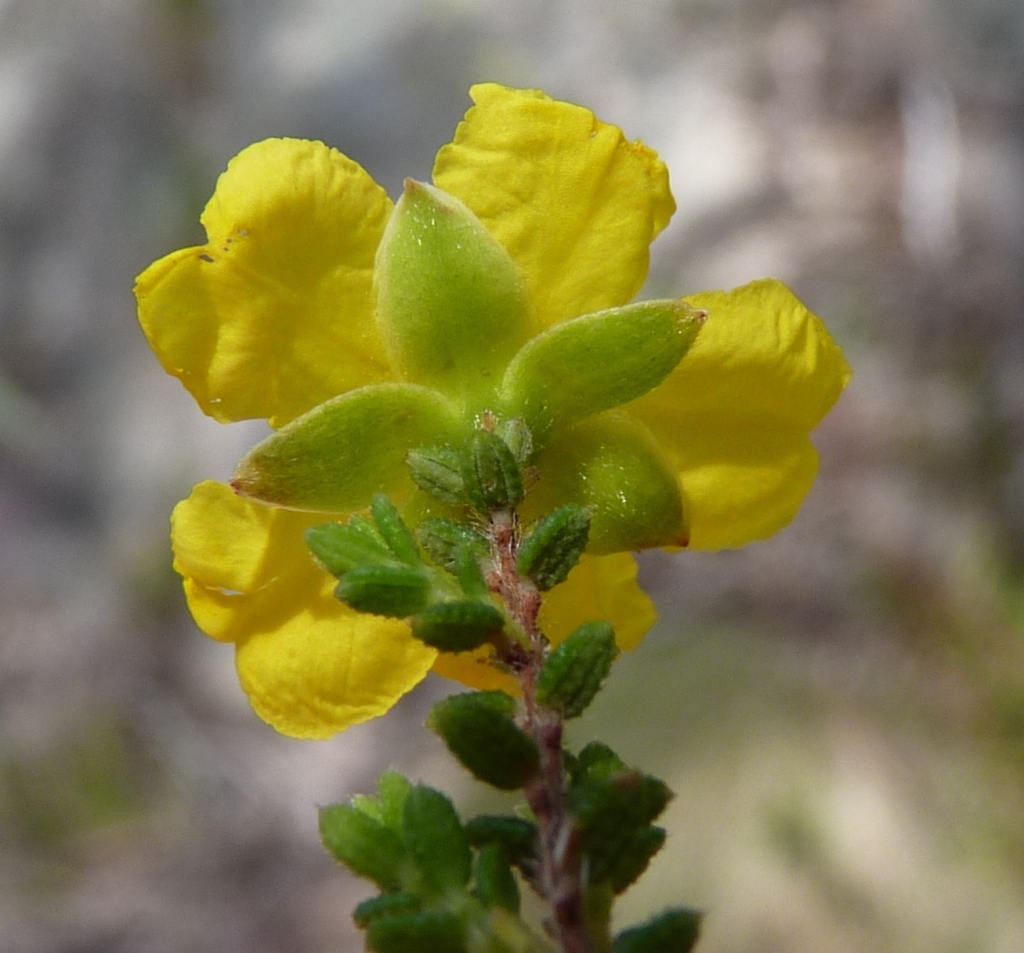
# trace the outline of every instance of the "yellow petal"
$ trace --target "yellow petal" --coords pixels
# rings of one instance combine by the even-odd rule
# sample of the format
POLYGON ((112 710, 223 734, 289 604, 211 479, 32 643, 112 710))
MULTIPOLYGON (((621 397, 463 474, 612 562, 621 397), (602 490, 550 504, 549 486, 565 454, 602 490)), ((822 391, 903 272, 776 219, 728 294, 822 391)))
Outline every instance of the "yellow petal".
POLYGON ((660 387, 626 407, 648 425, 679 471, 690 518, 690 547, 703 549, 739 546, 772 534, 793 519, 814 478, 818 459, 808 435, 838 398, 850 375, 849 366, 824 326, 780 281, 762 280, 728 292, 703 293, 686 300, 709 313, 707 321, 688 355, 660 387))
POLYGON ((602 556, 584 555, 565 582, 545 594, 540 614, 541 628, 554 645, 560 644, 583 622, 605 620, 611 622, 615 630, 616 641, 621 650, 635 649, 656 620, 657 613, 650 599, 637 583, 637 563, 627 552, 602 556))
POLYGON ((224 484, 208 482, 197 485, 191 496, 176 507, 171 521, 176 570, 184 576, 186 597, 198 625, 213 638, 235 642, 239 678, 256 712, 282 733, 300 737, 325 737, 386 711, 425 676, 437 653, 413 638, 405 623, 356 613, 332 597, 334 580, 316 565, 305 546, 302 534, 306 527, 331 517, 283 510, 238 497, 224 484))
POLYGON ((634 297, 648 273, 650 241, 664 228, 675 209, 665 165, 643 143, 627 141, 619 128, 598 121, 588 109, 553 100, 538 91, 509 89, 492 83, 472 87, 470 94, 475 103, 457 129, 452 143, 439 150, 434 169, 434 183, 469 206, 516 261, 526 277, 541 328, 586 313, 624 304, 634 297))
POLYGON ((433 673, 478 690, 501 690, 515 697, 521 694, 518 681, 514 677, 499 670, 491 663, 492 649, 486 646, 473 651, 460 653, 439 653, 433 665, 433 673))
POLYGON ((374 256, 393 204, 384 192, 357 163, 318 142, 272 139, 248 147, 230 162, 201 218, 209 239, 206 245, 180 250, 152 264, 136 281, 140 323, 167 372, 180 378, 206 413, 221 421, 266 417, 277 427, 340 392, 389 378, 390 372, 373 323, 371 285, 374 256))

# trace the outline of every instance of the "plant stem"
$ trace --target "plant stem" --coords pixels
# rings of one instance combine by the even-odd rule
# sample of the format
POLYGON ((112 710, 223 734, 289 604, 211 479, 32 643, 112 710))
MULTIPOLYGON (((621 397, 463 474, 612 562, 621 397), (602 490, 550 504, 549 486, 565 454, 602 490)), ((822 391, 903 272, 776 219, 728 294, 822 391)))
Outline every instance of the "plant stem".
POLYGON ((582 877, 582 858, 574 825, 565 805, 566 779, 562 756, 563 721, 560 714, 539 704, 536 699, 536 682, 546 655, 547 641, 537 623, 542 598, 533 583, 521 577, 516 568, 516 557, 520 537, 515 513, 506 509, 492 512, 489 530, 495 561, 491 584, 526 637, 525 651, 510 660, 522 687, 525 714, 523 727, 537 743, 541 758, 539 775, 526 788, 527 801, 537 820, 539 836, 539 885, 551 908, 551 919, 546 925, 563 953, 592 953, 586 926, 582 877))

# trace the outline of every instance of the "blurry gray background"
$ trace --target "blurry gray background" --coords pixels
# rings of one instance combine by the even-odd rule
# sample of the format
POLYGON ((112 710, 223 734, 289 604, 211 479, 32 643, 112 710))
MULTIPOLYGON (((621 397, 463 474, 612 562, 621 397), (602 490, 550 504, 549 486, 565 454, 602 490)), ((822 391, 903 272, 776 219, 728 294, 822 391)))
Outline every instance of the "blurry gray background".
POLYGON ((658 149, 669 165, 680 212, 656 245, 648 294, 690 292, 772 275, 786 280, 829 324, 856 370, 851 388, 817 435, 823 472, 798 521, 772 541, 724 554, 647 554, 642 569, 664 617, 643 647, 623 661, 592 713, 573 730, 576 744, 600 736, 675 788, 668 846, 621 905, 623 923, 680 901, 708 909, 703 953, 1020 953, 1024 932, 1024 4, 1000 0, 0 0, 0 950, 13 953, 323 953, 361 948, 348 914, 365 889, 327 859, 317 844, 315 806, 370 788, 386 766, 453 788, 467 813, 488 802, 420 725, 431 700, 452 687, 434 679, 384 718, 321 744, 280 738, 253 716, 234 679, 231 649, 205 640, 188 618, 168 554, 167 513, 199 478, 225 478, 260 428, 210 423, 150 354, 134 319, 132 278, 156 256, 203 239, 197 218, 228 158, 251 141, 279 134, 323 139, 359 161, 394 194, 403 176, 428 177, 434 151, 451 136, 475 80, 532 86, 583 104, 658 149))

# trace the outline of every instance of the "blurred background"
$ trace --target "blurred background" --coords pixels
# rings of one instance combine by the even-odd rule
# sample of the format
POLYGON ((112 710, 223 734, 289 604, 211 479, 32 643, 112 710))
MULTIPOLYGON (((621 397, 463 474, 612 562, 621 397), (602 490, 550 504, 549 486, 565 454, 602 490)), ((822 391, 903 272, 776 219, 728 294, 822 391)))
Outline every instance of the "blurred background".
POLYGON ((349 911, 367 891, 325 856, 317 843, 315 806, 368 790, 387 766, 451 789, 467 814, 487 802, 420 725, 431 702, 453 686, 430 680, 389 716, 322 743, 286 740, 255 719, 234 678, 232 653, 195 630, 170 567, 166 516, 199 478, 226 478, 260 427, 214 425, 158 366, 135 323, 132 278, 157 256, 204 239, 197 218, 227 160, 247 143, 277 134, 323 139, 362 163, 394 195, 404 175, 427 179, 435 150, 450 138, 476 80, 535 87, 583 105, 659 150, 669 166, 680 212, 656 244, 648 295, 733 286, 767 274, 786 280, 828 323, 856 370, 850 389, 817 434, 823 472, 798 519, 774 539, 739 552, 643 556, 643 574, 663 613, 656 631, 618 670, 572 741, 600 738, 674 787, 669 844, 620 907, 622 924, 682 901, 708 910, 703 953, 1020 953, 1024 940, 1024 6, 1014 0, 99 0, 0 0, 0 949, 8 953, 324 953, 362 948, 349 911))

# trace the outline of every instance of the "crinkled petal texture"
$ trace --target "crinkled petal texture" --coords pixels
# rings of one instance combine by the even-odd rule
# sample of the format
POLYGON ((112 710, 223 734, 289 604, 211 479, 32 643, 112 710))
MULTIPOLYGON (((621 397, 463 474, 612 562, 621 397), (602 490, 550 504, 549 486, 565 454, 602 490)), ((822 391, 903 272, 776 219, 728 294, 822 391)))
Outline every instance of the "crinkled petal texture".
POLYGON ((509 89, 495 84, 476 85, 469 92, 475 103, 457 129, 452 143, 439 150, 434 167, 434 183, 469 206, 522 269, 541 327, 628 302, 639 290, 648 272, 650 243, 665 226, 675 209, 665 164, 643 143, 627 141, 619 128, 599 121, 588 109, 555 100, 538 91, 509 89))
MULTIPOLYGON (((606 620, 612 623, 619 649, 630 650, 637 647, 658 616, 653 604, 637 582, 637 563, 630 554, 618 553, 606 556, 584 555, 565 582, 545 594, 539 619, 541 629, 554 645, 559 644, 584 622, 606 620)), ((488 664, 489 650, 454 654, 441 653, 433 666, 436 673, 479 689, 501 689, 513 694, 520 693, 517 681, 488 664)))
POLYGON ((177 505, 171 521, 176 570, 184 577, 187 600, 198 625, 213 638, 235 643, 238 676, 257 714, 284 734, 319 739, 386 712, 398 699, 424 678, 438 654, 414 638, 405 622, 357 613, 332 597, 334 580, 313 562, 302 534, 308 526, 332 518, 328 515, 293 512, 240 498, 228 486, 210 481, 196 485, 190 497, 177 505))
POLYGON ((849 366, 822 323, 779 281, 762 279, 729 292, 707 292, 686 299, 709 314, 692 350, 664 383, 626 408, 648 426, 679 472, 689 514, 691 547, 708 550, 739 546, 771 535, 792 519, 813 482, 819 460, 808 435, 837 400, 850 375, 849 366))
POLYGON ((273 139, 248 147, 231 161, 203 214, 208 244, 178 251, 154 263, 138 279, 136 288, 141 325, 167 372, 180 378, 206 413, 221 421, 266 417, 276 427, 343 391, 391 377, 373 321, 372 274, 375 253, 392 207, 390 198, 359 165, 319 142, 273 139))

